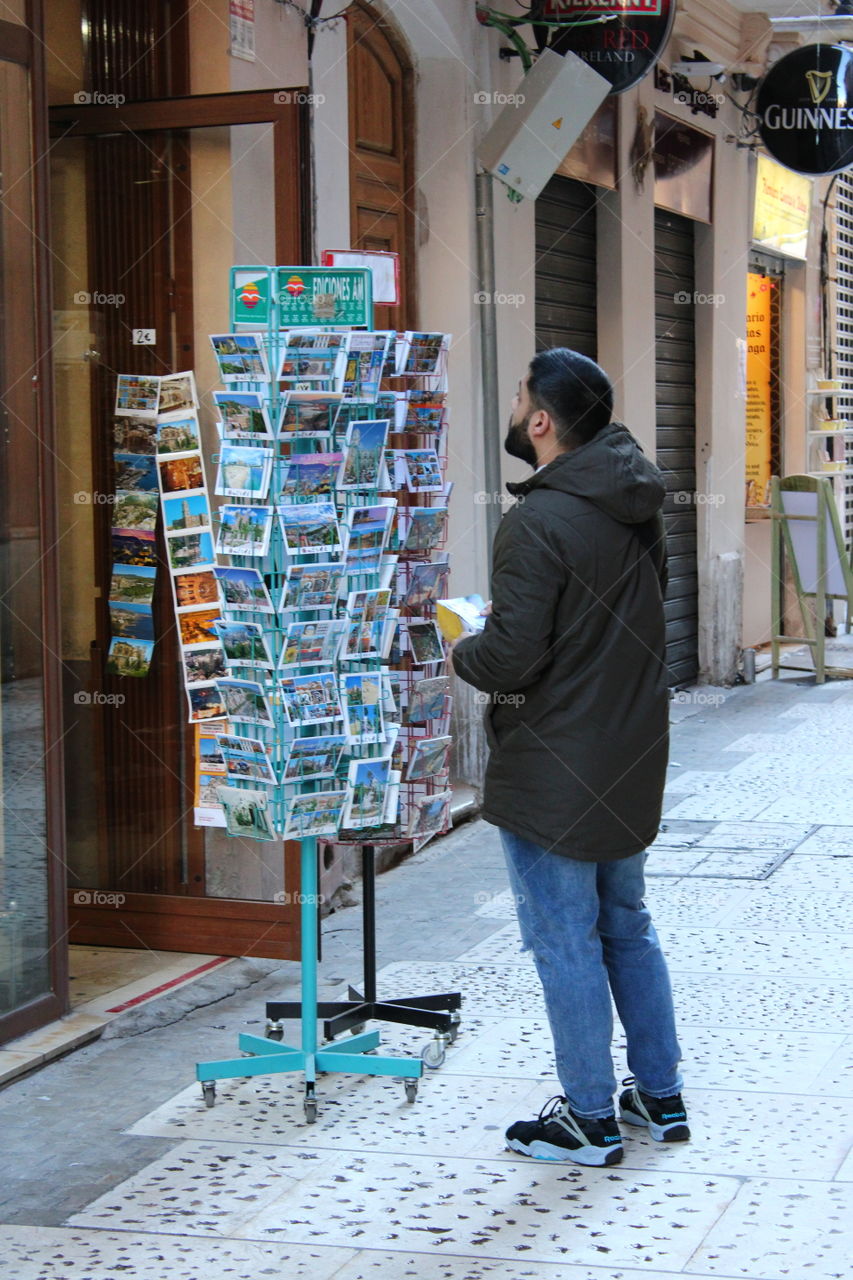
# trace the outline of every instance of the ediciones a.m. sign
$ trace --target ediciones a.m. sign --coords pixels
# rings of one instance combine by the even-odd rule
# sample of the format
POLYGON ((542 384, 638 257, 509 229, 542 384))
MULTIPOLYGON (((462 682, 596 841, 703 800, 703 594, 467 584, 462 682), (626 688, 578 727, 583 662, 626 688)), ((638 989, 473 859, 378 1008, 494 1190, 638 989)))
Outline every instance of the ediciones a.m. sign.
POLYGON ((787 54, 772 66, 759 87, 756 104, 761 138, 770 154, 783 165, 797 172, 813 176, 832 174, 853 167, 853 52, 838 45, 808 45, 787 54))
POLYGON ((551 21, 565 20, 566 26, 553 30, 549 46, 562 55, 569 50, 585 61, 612 85, 611 94, 618 94, 633 86, 651 70, 668 40, 675 14, 675 0, 546 0, 544 14, 551 21))

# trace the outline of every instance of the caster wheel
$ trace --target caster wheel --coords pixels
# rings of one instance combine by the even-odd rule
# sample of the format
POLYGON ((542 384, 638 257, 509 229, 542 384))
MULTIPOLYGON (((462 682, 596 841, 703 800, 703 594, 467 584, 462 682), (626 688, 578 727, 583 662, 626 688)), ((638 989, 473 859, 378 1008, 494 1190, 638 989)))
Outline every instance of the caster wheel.
POLYGON ((446 1049, 443 1036, 439 1036, 425 1045, 420 1056, 425 1066, 431 1069, 437 1069, 444 1063, 446 1056, 446 1049))
POLYGON ((418 1083, 417 1079, 405 1079, 405 1089, 406 1099, 408 1103, 413 1103, 416 1099, 418 1091, 418 1083))
POLYGON ((456 1042, 459 1030, 458 1024, 454 1024, 453 1023, 446 1034, 447 1043, 452 1044, 456 1042))
POLYGON ((354 1036, 358 1035, 365 1031, 366 1027, 366 1023, 361 1023, 363 1024, 358 1024, 350 1028, 350 1034, 354 1036))
POLYGON ((283 1029, 281 1026, 273 1025, 268 1025, 266 1033, 266 1038, 279 1042, 283 1040, 283 1029))
POLYGON ((316 1122, 318 1111, 317 1102, 315 1098, 305 1098, 304 1107, 306 1122, 310 1124, 316 1122))
POLYGON ((215 1103, 216 1089, 215 1082, 211 1081, 202 1082, 202 1092, 204 1103, 207 1108, 212 1108, 215 1103))

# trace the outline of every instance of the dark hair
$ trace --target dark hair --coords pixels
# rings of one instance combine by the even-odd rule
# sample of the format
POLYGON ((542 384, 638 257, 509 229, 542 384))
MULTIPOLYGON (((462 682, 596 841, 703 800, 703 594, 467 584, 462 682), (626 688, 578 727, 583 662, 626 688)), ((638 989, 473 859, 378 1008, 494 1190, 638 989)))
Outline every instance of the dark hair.
POLYGON ((593 360, 569 348, 553 348, 536 353, 529 366, 528 387, 531 405, 547 412, 553 420, 558 441, 563 445, 578 445, 586 443, 611 422, 613 407, 613 389, 609 377, 593 360))

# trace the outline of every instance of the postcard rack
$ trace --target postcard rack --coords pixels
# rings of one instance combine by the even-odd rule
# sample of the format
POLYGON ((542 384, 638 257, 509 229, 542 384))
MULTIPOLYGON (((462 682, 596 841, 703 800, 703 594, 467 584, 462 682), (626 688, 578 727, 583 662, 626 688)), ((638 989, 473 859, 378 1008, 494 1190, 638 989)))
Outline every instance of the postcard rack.
POLYGON ((245 477, 246 468, 231 442, 228 414, 233 407, 240 444, 247 440, 245 412, 256 404, 255 439, 267 459, 272 507, 223 506, 216 551, 231 558, 224 575, 259 571, 258 600, 241 601, 238 627, 229 631, 226 588, 224 626, 237 676, 220 682, 230 732, 248 755, 253 741, 268 759, 269 778, 228 773, 227 808, 230 833, 300 842, 301 1001, 267 1003, 267 1036, 239 1035, 241 1057, 196 1065, 206 1105, 214 1105, 216 1079, 303 1072, 307 1121, 317 1118, 317 1073, 331 1071, 403 1078, 408 1101, 414 1101, 424 1065, 439 1066, 459 1027, 459 992, 380 1001, 376 992, 374 861, 377 844, 421 843, 449 827, 448 753, 450 701, 433 601, 446 593, 448 563, 432 557, 446 537, 445 413, 447 337, 439 334, 375 334, 368 271, 322 271, 324 293, 309 324, 300 294, 311 287, 317 268, 231 268, 232 334, 212 338, 226 392, 216 394, 223 420, 218 475, 245 477), (364 873, 364 986, 345 1001, 318 1003, 319 906, 318 841, 359 845, 364 873), (376 1055, 381 1033, 363 1027, 372 1018, 431 1028, 436 1035, 419 1058, 376 1055), (300 1021, 300 1045, 283 1044, 283 1020, 300 1021), (318 1018, 324 1020, 325 1045, 318 1044, 318 1018), (234 370, 243 370, 235 393, 234 370))

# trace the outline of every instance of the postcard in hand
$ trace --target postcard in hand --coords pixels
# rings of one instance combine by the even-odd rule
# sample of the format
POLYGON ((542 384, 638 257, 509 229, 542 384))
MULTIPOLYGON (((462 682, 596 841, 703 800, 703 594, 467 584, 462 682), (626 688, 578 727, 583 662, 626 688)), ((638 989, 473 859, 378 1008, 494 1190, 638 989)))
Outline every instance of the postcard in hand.
POLYGON ((272 432, 264 397, 257 391, 213 391, 213 398, 221 417, 221 429, 223 437, 253 440, 272 440, 272 432))
POLYGON ((384 464, 384 454, 389 424, 389 419, 371 419, 360 421, 351 421, 347 428, 344 456, 338 481, 338 488, 344 491, 380 488, 381 475, 384 464))
POLYGON ((281 681, 281 693, 289 723, 293 726, 316 724, 339 720, 343 717, 335 675, 329 671, 309 675, 292 677, 281 681))
POLYGON ((272 526, 273 511, 269 506, 242 506, 227 504, 219 509, 220 526, 215 550, 220 554, 261 557, 267 554, 272 526))
POLYGON ((278 507, 286 549, 290 556, 321 553, 332 553, 341 550, 340 534, 335 506, 330 502, 284 504, 278 507))

